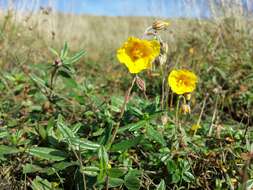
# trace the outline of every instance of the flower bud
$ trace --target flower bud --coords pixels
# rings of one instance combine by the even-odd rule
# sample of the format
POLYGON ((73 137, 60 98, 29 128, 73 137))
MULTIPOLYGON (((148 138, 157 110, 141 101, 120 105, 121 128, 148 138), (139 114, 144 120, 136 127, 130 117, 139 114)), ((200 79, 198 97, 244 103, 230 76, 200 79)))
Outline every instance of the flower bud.
POLYGON ((144 80, 138 77, 137 76, 136 83, 137 85, 140 90, 145 92, 146 91, 146 87, 145 82, 144 80))
POLYGON ((159 31, 157 30, 163 30, 167 28, 170 24, 169 22, 161 21, 162 20, 159 20, 155 21, 152 25, 152 29, 159 31))
POLYGON ((190 101, 191 97, 191 93, 187 93, 185 94, 184 95, 185 99, 188 101, 190 101))
POLYGON ((53 64, 55 66, 61 66, 62 64, 62 63, 61 59, 56 59, 53 64))

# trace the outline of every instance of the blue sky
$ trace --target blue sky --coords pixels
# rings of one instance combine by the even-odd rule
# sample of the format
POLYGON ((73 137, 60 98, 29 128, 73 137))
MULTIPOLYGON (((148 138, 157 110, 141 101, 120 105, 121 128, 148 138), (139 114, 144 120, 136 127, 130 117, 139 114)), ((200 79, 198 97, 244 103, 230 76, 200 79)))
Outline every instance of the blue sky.
MULTIPOLYGON (((57 0, 56 7, 60 10, 66 12, 74 12, 79 14, 82 13, 99 15, 118 16, 150 16, 173 17, 198 17, 202 14, 201 16, 208 16, 209 12, 206 4, 206 0, 196 0, 199 2, 192 6, 184 4, 185 0, 71 0, 73 1, 65 0, 57 0)), ((47 0, 44 0, 45 5, 47 0)))
MULTIPOLYGON (((168 17, 201 17, 201 18, 210 16, 207 0, 14 0, 16 3, 16 9, 21 9, 34 7, 37 9, 41 6, 48 6, 49 3, 52 6, 57 10, 63 12, 69 12, 79 14, 105 15, 110 16, 145 16, 168 17), (189 3, 194 2, 196 3, 189 3)), ((0 7, 5 7, 8 0, 0 0, 0 7)))

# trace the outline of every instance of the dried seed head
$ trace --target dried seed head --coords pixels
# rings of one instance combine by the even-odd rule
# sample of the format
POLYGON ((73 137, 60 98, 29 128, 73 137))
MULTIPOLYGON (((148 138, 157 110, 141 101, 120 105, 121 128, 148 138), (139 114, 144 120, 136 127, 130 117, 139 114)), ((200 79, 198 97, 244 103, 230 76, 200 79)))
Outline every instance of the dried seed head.
POLYGON ((159 20, 155 21, 152 25, 152 29, 159 31, 160 30, 164 30, 171 24, 169 22, 161 21, 162 20, 159 20))
POLYGON ((189 113, 190 114, 191 113, 191 109, 189 105, 187 104, 182 104, 181 109, 182 113, 185 114, 189 113))

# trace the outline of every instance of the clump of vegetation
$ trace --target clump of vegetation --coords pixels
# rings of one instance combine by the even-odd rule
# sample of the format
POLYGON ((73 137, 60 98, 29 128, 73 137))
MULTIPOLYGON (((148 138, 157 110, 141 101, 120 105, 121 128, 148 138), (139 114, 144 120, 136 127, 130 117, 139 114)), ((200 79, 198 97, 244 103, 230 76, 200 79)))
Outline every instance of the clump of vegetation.
POLYGON ((39 31, 32 31, 32 35, 22 34, 23 25, 13 24, 10 12, 1 26, 0 46, 2 46, 0 64, 2 68, 0 78, 0 143, 0 187, 4 189, 31 189, 35 190, 70 189, 158 189, 249 189, 253 187, 252 148, 253 92, 252 40, 249 27, 237 28, 237 18, 224 19, 220 24, 209 21, 198 22, 193 20, 178 21, 178 26, 182 22, 189 32, 183 34, 173 30, 172 26, 167 22, 157 20, 144 31, 143 38, 131 37, 116 51, 111 55, 104 56, 102 62, 94 62, 91 57, 87 58, 86 51, 71 51, 67 42, 58 52, 59 44, 52 43, 50 49, 45 38, 38 39, 35 34, 41 37, 39 31), (126 66, 119 67, 118 61, 126 66))

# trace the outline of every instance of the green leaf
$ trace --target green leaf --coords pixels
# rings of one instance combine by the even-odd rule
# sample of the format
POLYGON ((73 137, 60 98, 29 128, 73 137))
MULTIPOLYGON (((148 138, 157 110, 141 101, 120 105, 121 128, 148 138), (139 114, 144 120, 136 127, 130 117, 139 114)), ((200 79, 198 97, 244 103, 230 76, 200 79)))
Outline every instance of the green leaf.
MULTIPOLYGON (((75 72, 74 68, 70 65, 66 65, 66 64, 62 66, 62 68, 65 72, 67 72, 70 77, 75 73, 75 72), (63 69, 63 68, 64 68, 65 69, 63 69)), ((67 76, 66 78, 68 78, 67 76)))
POLYGON ((99 144, 95 143, 92 142, 88 140, 80 139, 77 137, 76 137, 74 132, 68 127, 66 125, 63 120, 63 117, 60 115, 59 114, 57 121, 57 127, 59 130, 64 139, 63 140, 71 145, 73 149, 77 150, 81 149, 82 150, 97 150, 100 146, 99 144))
POLYGON ((44 179, 40 178, 42 177, 36 176, 36 178, 32 181, 31 188, 34 190, 51 190, 55 189, 52 184, 52 182, 51 184, 48 180, 44 179))
POLYGON ((97 176, 100 171, 101 170, 97 167, 93 166, 87 166, 80 168, 80 172, 81 172, 89 176, 97 176))
POLYGON ((113 178, 118 178, 123 176, 127 171, 127 169, 125 168, 112 168, 108 169, 108 176, 112 177, 113 178))
POLYGON ((142 120, 135 123, 132 123, 123 127, 119 128, 118 132, 121 133, 119 132, 123 132, 127 130, 131 131, 135 131, 142 127, 144 127, 147 122, 146 120, 142 120))
POLYGON ((75 125, 71 127, 72 132, 75 134, 77 133, 82 126, 82 124, 80 123, 79 123, 75 124, 75 125))
POLYGON ((42 167, 32 164, 27 164, 23 165, 23 174, 30 173, 40 172, 44 169, 42 167))
POLYGON ((48 88, 46 85, 45 81, 42 79, 38 77, 33 74, 30 74, 30 77, 37 85, 46 89, 48 88))
POLYGON ((111 149, 113 151, 119 151, 123 152, 131 148, 132 147, 136 146, 141 141, 142 137, 143 136, 139 136, 132 139, 128 140, 122 140, 122 141, 118 143, 113 145, 111 149))
POLYGON ((63 59, 67 56, 68 50, 69 49, 68 46, 67 42, 65 42, 64 45, 63 49, 61 51, 61 56, 60 54, 61 59, 63 59))
POLYGON ((166 143, 163 137, 160 133, 159 131, 155 130, 152 126, 148 126, 147 129, 147 135, 149 138, 150 139, 155 141, 159 143, 164 146, 166 146, 166 143))
POLYGON ((59 56, 58 52, 54 49, 50 47, 49 48, 49 49, 51 52, 52 53, 56 56, 59 57, 59 56))
POLYGON ((175 173, 172 173, 172 183, 178 183, 179 182, 181 178, 178 170, 176 170, 175 173))
POLYGON ((57 172, 55 171, 60 171, 65 169, 71 166, 78 165, 78 163, 76 162, 59 162, 61 163, 56 163, 49 167, 42 167, 37 165, 31 164, 25 164, 23 167, 23 171, 24 175, 26 173, 37 173, 35 172, 43 173, 47 173, 49 175, 55 174, 57 172))
POLYGON ((164 182, 163 178, 157 187, 156 190, 166 190, 165 180, 164 182))
POLYGON ((81 59, 81 57, 85 55, 85 51, 82 50, 80 51, 74 55, 74 56, 69 59, 67 59, 64 63, 64 64, 69 65, 70 65, 76 62, 81 59))
POLYGON ((82 139, 74 138, 70 138, 70 142, 74 147, 75 145, 75 147, 78 151, 80 147, 80 150, 97 150, 100 146, 100 145, 91 141, 82 139))
POLYGON ((0 138, 5 138, 10 135, 9 134, 7 131, 1 131, 0 134, 0 138))
POLYGON ((185 173, 184 171, 183 177, 182 177, 184 181, 188 182, 189 183, 193 181, 194 181, 195 178, 192 173, 191 173, 187 171, 185 173))
POLYGON ((7 154, 13 154, 18 153, 21 151, 15 147, 3 145, 0 145, 0 153, 4 155, 7 154))
POLYGON ((52 167, 56 169, 58 171, 64 170, 65 169, 71 166, 78 165, 80 164, 76 161, 71 161, 73 162, 61 162, 53 164, 52 167))
POLYGON ((225 81, 227 77, 225 72, 217 67, 214 67, 214 68, 220 75, 225 81))
POLYGON ((60 132, 64 139, 76 138, 75 137, 75 135, 69 127, 67 127, 63 120, 63 117, 60 115, 59 114, 57 121, 57 130, 58 128, 60 132))
POLYGON ((133 106, 129 107, 129 111, 134 115, 138 116, 139 117, 143 116, 143 112, 139 109, 135 107, 131 107, 133 106))
POLYGON ((130 170, 126 176, 124 178, 124 185, 130 190, 136 190, 140 189, 140 180, 139 178, 141 174, 140 171, 136 170, 130 170))
POLYGON ((70 89, 74 89, 78 88, 78 84, 76 82, 73 78, 63 78, 63 80, 65 87, 66 88, 70 90, 70 89))
POLYGON ((251 179, 247 181, 246 184, 246 189, 252 189, 253 185, 253 179, 251 179))
POLYGON ((124 180, 119 178, 115 178, 109 177, 109 187, 111 188, 121 186, 124 184, 124 180))
POLYGON ((60 161, 65 160, 67 156, 65 152, 55 149, 46 147, 45 147, 33 147, 35 148, 31 148, 27 150, 27 154, 28 153, 33 156, 43 159, 53 161, 60 161))
POLYGON ((166 163, 168 171, 169 172, 173 174, 176 170, 177 168, 177 166, 174 160, 168 159, 166 163))
POLYGON ((102 146, 99 148, 98 155, 100 162, 100 170, 99 179, 101 180, 106 176, 108 164, 108 155, 105 148, 103 147, 105 146, 102 146))
POLYGON ((152 120, 156 119, 159 115, 160 116, 165 113, 164 111, 161 111, 157 112, 153 113, 155 114, 149 115, 149 117, 139 121, 135 123, 132 123, 123 127, 120 127, 118 131, 120 133, 122 133, 127 130, 131 131, 135 131, 142 127, 145 127, 146 125, 147 124, 152 120))
POLYGON ((109 106, 112 111, 117 112, 119 113, 121 110, 122 104, 123 106, 124 99, 122 97, 112 96, 111 99, 111 105, 109 106))
POLYGON ((66 69, 63 68, 59 69, 58 74, 60 76, 61 76, 66 79, 72 78, 72 73, 66 69))
POLYGON ((42 139, 46 139, 47 135, 47 132, 44 126, 38 126, 38 130, 39 134, 42 138, 42 139))

